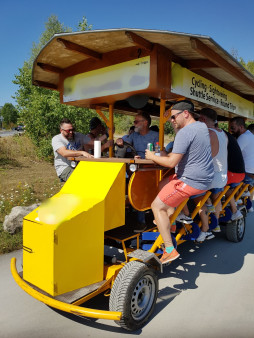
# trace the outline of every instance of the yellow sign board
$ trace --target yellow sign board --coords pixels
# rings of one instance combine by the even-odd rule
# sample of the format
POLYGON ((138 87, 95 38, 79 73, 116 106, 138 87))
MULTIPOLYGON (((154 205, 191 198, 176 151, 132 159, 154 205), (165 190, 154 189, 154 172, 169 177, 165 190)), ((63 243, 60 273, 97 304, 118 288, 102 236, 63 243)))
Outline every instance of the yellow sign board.
POLYGON ((233 113, 238 114, 247 118, 254 118, 254 104, 247 100, 242 98, 238 95, 227 90, 222 87, 187 69, 182 67, 178 64, 172 62, 172 79, 171 90, 172 92, 186 97, 227 111, 233 113))
POLYGON ((69 102, 112 95, 145 89, 149 86, 150 80, 150 56, 137 59, 98 69, 84 73, 79 74, 69 77, 64 80, 64 87, 63 102, 69 102))

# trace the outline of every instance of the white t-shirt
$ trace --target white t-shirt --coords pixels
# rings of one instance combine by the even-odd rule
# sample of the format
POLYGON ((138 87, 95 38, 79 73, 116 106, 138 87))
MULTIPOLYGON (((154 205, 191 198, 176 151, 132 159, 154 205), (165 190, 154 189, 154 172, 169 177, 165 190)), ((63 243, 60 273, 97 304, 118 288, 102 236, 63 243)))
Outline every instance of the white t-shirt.
POLYGON ((75 132, 74 139, 70 141, 65 138, 62 134, 55 135, 52 139, 52 145, 54 153, 54 165, 58 176, 60 176, 64 169, 71 165, 71 161, 70 161, 66 158, 60 155, 57 151, 59 148, 64 147, 69 150, 84 150, 84 145, 88 143, 91 140, 88 136, 81 133, 75 132))
POLYGON ((247 131, 240 135, 237 139, 237 141, 241 149, 245 165, 245 169, 246 173, 249 173, 254 174, 254 150, 253 152, 254 146, 254 134, 252 134, 248 129, 247 131))

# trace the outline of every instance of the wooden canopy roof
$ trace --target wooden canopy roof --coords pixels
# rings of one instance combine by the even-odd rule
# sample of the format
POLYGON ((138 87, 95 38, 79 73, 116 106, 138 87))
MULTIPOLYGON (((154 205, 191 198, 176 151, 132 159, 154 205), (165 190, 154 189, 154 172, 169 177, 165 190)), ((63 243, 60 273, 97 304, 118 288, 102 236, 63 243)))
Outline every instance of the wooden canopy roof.
POLYGON ((243 66, 220 46, 211 38, 207 36, 187 34, 167 31, 149 30, 124 28, 120 29, 100 30, 60 34, 55 35, 41 51, 34 62, 32 80, 32 84, 51 89, 60 90, 60 78, 62 73, 74 68, 78 64, 86 62, 89 70, 89 61, 101 60, 114 52, 128 50, 132 47, 138 48, 143 51, 149 54, 153 49, 154 45, 159 45, 166 49, 171 58, 171 60, 217 84, 222 87, 250 101, 254 102, 254 76, 247 71, 243 66))

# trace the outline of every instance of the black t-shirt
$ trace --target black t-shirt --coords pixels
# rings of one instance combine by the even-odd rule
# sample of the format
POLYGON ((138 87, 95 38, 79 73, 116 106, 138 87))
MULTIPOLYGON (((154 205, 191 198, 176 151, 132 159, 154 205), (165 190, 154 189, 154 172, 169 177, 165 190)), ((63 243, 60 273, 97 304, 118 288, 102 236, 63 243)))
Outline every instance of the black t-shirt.
POLYGON ((234 136, 228 132, 224 130, 228 138, 228 171, 232 172, 233 173, 245 173, 245 167, 241 149, 240 148, 234 136))

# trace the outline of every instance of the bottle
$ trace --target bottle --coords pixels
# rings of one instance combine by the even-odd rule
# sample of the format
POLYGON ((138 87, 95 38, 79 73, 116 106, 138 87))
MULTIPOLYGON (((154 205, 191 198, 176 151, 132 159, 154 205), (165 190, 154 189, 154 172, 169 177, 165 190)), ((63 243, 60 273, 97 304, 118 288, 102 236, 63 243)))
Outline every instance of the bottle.
POLYGON ((155 154, 156 156, 160 156, 160 149, 159 142, 156 142, 155 149, 155 154))

